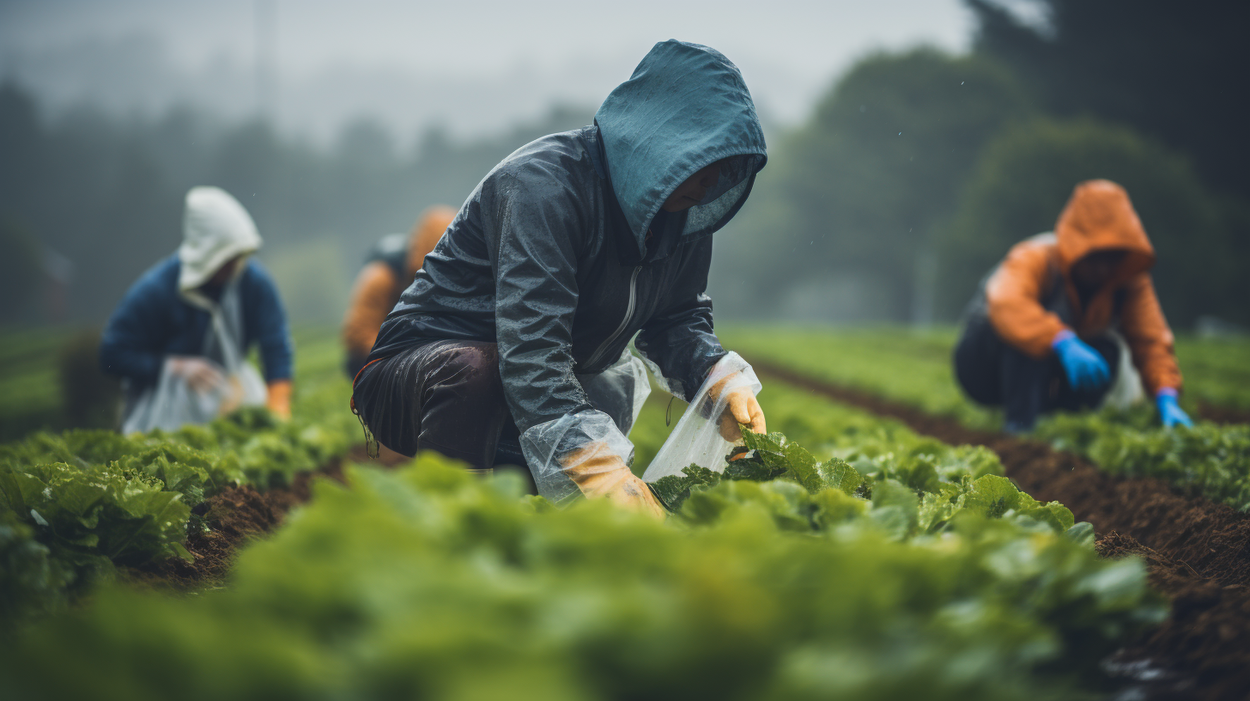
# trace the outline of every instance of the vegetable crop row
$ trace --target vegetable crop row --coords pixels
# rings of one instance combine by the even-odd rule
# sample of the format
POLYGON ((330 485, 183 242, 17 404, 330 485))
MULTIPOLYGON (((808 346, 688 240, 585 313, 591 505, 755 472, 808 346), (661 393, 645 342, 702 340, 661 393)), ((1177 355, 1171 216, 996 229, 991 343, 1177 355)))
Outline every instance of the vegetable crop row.
MULTIPOLYGON (((949 357, 955 337, 950 331, 911 331, 900 329, 845 331, 753 331, 741 328, 722 334, 747 356, 789 367, 818 379, 858 388, 892 400, 904 402, 932 414, 950 416, 974 428, 996 428, 1001 424, 999 415, 974 405, 962 395, 953 377, 949 357)), ((1160 427, 1152 408, 1143 406, 1127 411, 1106 411, 1052 416, 1040 422, 1035 434, 1060 449, 1081 453, 1112 474, 1163 479, 1187 491, 1250 512, 1250 427, 1243 425, 1220 425, 1199 421, 1193 429, 1160 427)), ((1189 396, 1197 393, 1206 401, 1215 396, 1228 398, 1250 397, 1250 385, 1238 381, 1246 372, 1233 366, 1249 356, 1250 344, 1222 341, 1178 343, 1189 396), (1193 359, 1192 367, 1184 364, 1187 356, 1193 359)))
POLYGON ((903 428, 771 382, 761 397, 772 422, 808 439, 814 454, 779 434, 748 437, 756 451, 721 480, 694 471, 657 487, 678 510, 665 524, 594 501, 557 510, 538 497, 523 497, 511 474, 483 481, 429 453, 398 472, 352 466, 346 485, 318 480, 314 498, 281 531, 241 553, 229 589, 178 599, 107 587, 90 607, 31 627, 0 652, 0 690, 31 699, 79 696, 137 699, 506 698, 846 698, 1011 699, 1072 698, 1101 658, 1134 632, 1161 619, 1165 609, 1148 589, 1140 560, 1103 561, 1092 551, 1092 531, 1059 504, 1038 504, 1003 478, 996 457, 982 450, 949 447, 903 428), (72 659, 76 674, 56 674, 72 659))
POLYGON ((1038 699, 1071 697, 1076 679, 1132 632, 1159 620, 1165 611, 1147 588, 1140 560, 1102 561, 1091 548, 1089 527, 1067 528, 1018 508, 1021 495, 1001 477, 949 472, 938 485, 984 484, 994 495, 971 504, 976 487, 965 492, 962 511, 935 529, 913 527, 928 493, 876 472, 849 478, 844 461, 835 480, 810 467, 800 448, 776 435, 759 438, 756 468, 780 473, 766 482, 744 479, 695 486, 677 515, 664 524, 595 501, 557 510, 536 497, 522 497, 514 479, 479 480, 429 454, 395 473, 354 466, 345 486, 317 481, 314 499, 285 528, 241 554, 230 589, 179 600, 109 588, 89 608, 30 629, 0 655, 0 686, 30 700, 79 695, 133 699, 322 699, 402 697, 580 699, 693 696, 876 699, 909 695, 929 699, 1038 699), (76 675, 54 674, 72 659, 76 675))
POLYGON ((169 557, 192 558, 185 548, 189 530, 208 527, 191 510, 228 485, 249 485, 262 489, 290 484, 296 472, 314 470, 346 452, 358 429, 354 418, 346 412, 342 380, 314 372, 297 397, 294 419, 279 423, 265 409, 247 409, 204 426, 188 426, 174 432, 127 436, 104 430, 73 430, 55 434, 40 432, 18 442, 0 445, 0 609, 0 622, 23 620, 63 608, 116 574, 117 565, 137 566, 169 557))

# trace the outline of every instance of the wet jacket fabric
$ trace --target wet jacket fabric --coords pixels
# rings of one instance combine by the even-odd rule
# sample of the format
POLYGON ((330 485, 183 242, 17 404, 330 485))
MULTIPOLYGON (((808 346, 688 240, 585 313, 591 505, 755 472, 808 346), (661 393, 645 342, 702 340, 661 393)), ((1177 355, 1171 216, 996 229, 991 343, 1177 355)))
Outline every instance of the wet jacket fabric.
MULTIPOLYGON (((130 289, 112 315, 103 334, 99 355, 102 369, 107 373, 129 379, 136 389, 156 385, 165 358, 172 355, 201 356, 210 324, 210 313, 203 307, 192 303, 179 294, 178 282, 183 265, 176 253, 149 269, 130 289)), ((258 344, 266 382, 288 379, 292 376, 293 348, 284 311, 273 280, 258 262, 250 259, 238 277, 244 350, 258 344)))
POLYGON ((1180 389, 1182 380, 1173 350, 1173 336, 1158 302, 1148 270, 1155 261, 1154 250, 1124 188, 1106 180, 1095 180, 1079 184, 1059 219, 1054 233, 1035 236, 1016 245, 985 282, 984 297, 988 317, 1001 338, 1037 359, 1048 355, 1055 336, 1066 328, 1087 339, 1115 327, 1125 337, 1135 364, 1152 395, 1162 388, 1180 389), (1089 253, 1101 250, 1122 250, 1128 252, 1113 276, 1083 304, 1070 275, 1072 265, 1089 253))
POLYGON ((454 217, 455 211, 446 207, 432 207, 423 214, 410 234, 395 233, 384 237, 375 245, 354 284, 342 329, 342 337, 348 356, 358 360, 348 364, 356 369, 351 372, 353 376, 371 350, 383 321, 395 305, 404 289, 411 283, 417 270, 422 267, 425 257, 435 246, 454 217))
POLYGON ((626 82, 611 93, 589 127, 543 137, 517 150, 485 175, 385 322, 369 359, 382 358, 433 340, 462 339, 497 343, 506 401, 520 431, 594 411, 577 374, 595 374, 620 361, 630 338, 675 394, 690 399, 714 363, 726 354, 713 332, 711 301, 705 294, 713 234, 739 210, 765 160, 765 144, 751 98, 737 68, 724 55, 706 47, 669 40, 656 45, 626 82), (719 181, 698 205, 684 212, 659 215, 661 206, 676 187, 700 169, 725 160, 719 181))

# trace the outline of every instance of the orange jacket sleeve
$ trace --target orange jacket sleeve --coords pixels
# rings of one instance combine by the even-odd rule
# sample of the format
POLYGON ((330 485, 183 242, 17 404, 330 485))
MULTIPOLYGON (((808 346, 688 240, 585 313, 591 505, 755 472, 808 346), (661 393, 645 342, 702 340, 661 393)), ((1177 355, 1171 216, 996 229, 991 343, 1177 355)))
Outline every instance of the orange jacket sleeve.
POLYGON ((342 336, 348 354, 366 355, 370 352, 383 322, 391 310, 393 296, 397 281, 390 267, 381 262, 373 262, 363 268, 355 281, 348 309, 343 323, 342 336))
POLYGON ((1034 241, 1025 241, 1014 246, 1004 261, 987 281, 986 292, 989 320, 998 333, 1009 344, 1034 357, 1042 358, 1051 352, 1051 344, 1056 334, 1066 328, 1058 316, 1043 307, 1041 299, 1049 269, 1052 246, 1034 241))
POLYGON ((1138 369, 1149 393, 1152 397, 1161 388, 1168 387, 1181 390, 1182 379, 1174 352, 1174 337, 1160 306, 1149 273, 1140 273, 1129 280, 1122 289, 1125 295, 1121 312, 1121 330, 1130 349, 1134 364, 1138 369))

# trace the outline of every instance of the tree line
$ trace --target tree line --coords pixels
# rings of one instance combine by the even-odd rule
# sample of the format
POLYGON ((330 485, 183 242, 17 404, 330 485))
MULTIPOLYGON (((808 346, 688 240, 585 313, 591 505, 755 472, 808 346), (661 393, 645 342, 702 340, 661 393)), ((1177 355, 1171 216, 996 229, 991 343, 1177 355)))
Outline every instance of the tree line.
POLYGON ((1160 0, 1041 0, 1045 25, 1026 25, 995 2, 968 0, 980 27, 969 56, 954 56, 928 49, 866 57, 837 81, 805 124, 780 138, 740 220, 718 242, 713 295, 719 306, 761 317, 832 321, 947 321, 955 319, 979 282, 1015 242, 1052 228, 1076 182, 1105 177, 1125 185, 1159 254, 1153 276, 1172 324, 1185 329, 1203 314, 1247 324, 1250 287, 1238 266, 1250 258, 1250 179, 1244 166, 1250 147, 1247 78, 1250 48, 1237 35, 1250 21, 1250 5, 1205 0, 1180 6, 1160 0))
MULTIPOLYGON (((1237 268, 1250 258, 1250 196, 1247 74, 1250 48, 1237 34, 1250 20, 1250 5, 1201 0, 1181 6, 1162 0, 1042 0, 1044 24, 1025 24, 991 0, 966 0, 980 27, 967 56, 926 49, 867 55, 833 84, 804 123, 772 139, 769 162, 743 212, 717 238, 710 286, 719 318, 916 322, 953 321, 981 279, 1013 243, 1051 228, 1075 183, 1090 178, 1109 178, 1125 185, 1160 256, 1154 274, 1165 311, 1179 329, 1206 315, 1249 324, 1250 279, 1237 268)), ((229 190, 251 211, 266 242, 261 258, 271 267, 295 320, 329 322, 339 318, 354 271, 378 236, 408 229, 424 207, 441 202, 457 207, 494 163, 533 137, 590 123, 592 109, 556 108, 546 118, 476 141, 457 141, 434 129, 405 151, 385 129, 366 119, 347 125, 328 149, 277 133, 262 120, 226 126, 190 109, 175 110, 157 120, 113 120, 87 108, 51 120, 28 91, 12 83, 0 86, 0 289, 6 300, 0 322, 101 323, 135 277, 179 244, 182 195, 193 184, 214 184, 229 190)))

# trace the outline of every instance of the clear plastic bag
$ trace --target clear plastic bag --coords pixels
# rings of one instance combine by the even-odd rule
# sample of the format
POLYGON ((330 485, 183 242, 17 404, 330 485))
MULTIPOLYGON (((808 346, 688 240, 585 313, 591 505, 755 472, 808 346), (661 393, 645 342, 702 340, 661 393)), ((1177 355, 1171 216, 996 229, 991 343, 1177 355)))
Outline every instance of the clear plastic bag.
POLYGON ((615 455, 627 467, 633 460, 633 444, 626 438, 651 390, 646 368, 641 360, 625 349, 618 360, 601 373, 575 375, 594 408, 531 427, 521 437, 521 446, 540 494, 555 504, 576 496, 580 491, 565 472, 576 469, 583 475, 590 473, 578 466, 593 460, 615 455))
POLYGON ((736 389, 748 386, 755 395, 763 388, 751 366, 736 353, 730 352, 715 365, 643 476, 644 481, 653 482, 670 475, 678 475, 687 467, 693 463, 717 472, 723 472, 726 465, 726 457, 735 445, 724 439, 720 432, 719 420, 726 407, 729 394, 736 389), (712 396, 712 391, 723 379, 726 383, 718 388, 716 396, 712 396))
POLYGON ((604 412, 592 409, 569 415, 531 427, 521 435, 522 449, 540 494, 555 504, 577 496, 580 491, 565 471, 591 459, 616 455, 626 467, 633 461, 633 445, 620 430, 615 420, 604 412))
POLYGON ((237 285, 232 284, 223 295, 221 304, 209 307, 211 318, 210 330, 205 340, 204 351, 205 360, 214 355, 221 357, 225 367, 217 366, 224 379, 220 386, 204 392, 195 390, 186 379, 171 372, 174 358, 165 358, 157 385, 141 393, 128 408, 122 424, 122 433, 146 432, 156 429, 173 431, 187 424, 203 424, 244 406, 264 405, 267 397, 266 385, 257 370, 243 359, 232 326, 238 328, 241 316, 239 307, 237 285))
POLYGON ((172 373, 169 368, 175 359, 166 358, 157 385, 141 394, 132 405, 122 425, 122 432, 126 434, 137 432, 144 433, 157 428, 171 432, 187 424, 203 424, 243 406, 263 404, 267 395, 266 386, 259 374, 251 365, 244 364, 233 373, 219 368, 225 380, 219 387, 201 393, 191 387, 186 379, 172 373))
POLYGON ((628 435, 651 391, 651 386, 645 363, 626 348, 616 362, 599 374, 576 374, 577 378, 595 409, 606 413, 613 418, 622 434, 628 435))
POLYGON ((1105 334, 1116 343, 1119 351, 1117 377, 1115 383, 1108 389, 1098 408, 1110 408, 1118 410, 1123 410, 1145 399, 1145 393, 1140 375, 1132 360, 1131 352, 1127 343, 1120 333, 1114 330, 1108 330, 1105 334))

